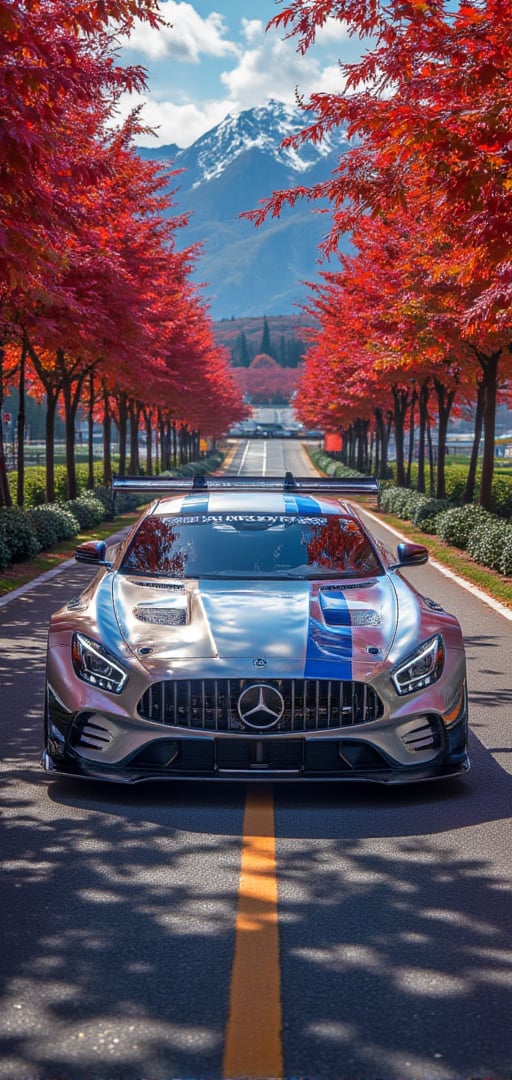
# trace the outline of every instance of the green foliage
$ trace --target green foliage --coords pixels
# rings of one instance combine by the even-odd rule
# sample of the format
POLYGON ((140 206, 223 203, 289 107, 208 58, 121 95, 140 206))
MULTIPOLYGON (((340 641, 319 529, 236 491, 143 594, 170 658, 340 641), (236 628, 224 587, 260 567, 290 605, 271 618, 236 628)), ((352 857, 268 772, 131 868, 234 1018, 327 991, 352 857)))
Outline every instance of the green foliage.
POLYGON ((392 514, 402 519, 411 519, 413 510, 418 494, 410 489, 404 488, 397 486, 388 486, 381 491, 380 500, 380 505, 385 512, 392 514))
POLYGON ((247 368, 258 353, 265 352, 274 357, 280 366, 296 368, 302 360, 308 348, 308 331, 311 324, 310 316, 288 315, 286 316, 267 316, 266 320, 271 348, 262 347, 265 342, 262 336, 262 317, 245 317, 238 319, 228 318, 214 323, 213 327, 216 344, 230 350, 233 366, 247 368))
POLYGON ((453 507, 438 516, 436 526, 437 535, 448 543, 462 549, 467 549, 469 536, 476 526, 490 524, 493 520, 492 515, 478 504, 473 503, 458 507, 453 507))
POLYGON ((4 540, 0 538, 0 573, 4 570, 9 566, 11 562, 11 558, 10 551, 7 545, 4 540))
POLYGON ((469 535, 467 543, 467 551, 472 559, 482 565, 503 573, 508 573, 512 568, 512 525, 500 519, 496 518, 476 526, 469 535), (502 570, 503 564, 510 565, 510 570, 502 570), (504 558, 505 547, 507 547, 507 558, 504 558))
POLYGON ((79 523, 81 529, 91 529, 104 520, 106 515, 103 503, 90 491, 85 491, 75 499, 67 502, 66 507, 74 516, 79 523))
POLYGON ((380 500, 380 505, 383 510, 404 520, 410 520, 424 532, 437 533, 437 521, 440 514, 450 508, 449 500, 439 500, 413 490, 395 486, 385 485, 381 491, 380 500))
POLYGON ((41 546, 36 533, 23 510, 15 507, 0 507, 0 539, 8 550, 10 554, 10 561, 22 561, 32 558, 40 552, 41 546))
MULTIPOLYGON (((46 469, 42 466, 32 466, 25 469, 24 484, 24 497, 26 506, 30 507, 41 505, 45 502, 46 494, 46 469)), ((11 472, 8 475, 11 498, 15 501, 17 492, 17 472, 11 472)))
POLYGON ((51 504, 40 505, 29 508, 26 512, 26 517, 37 535, 42 550, 48 551, 58 542, 59 536, 59 530, 56 511, 55 507, 51 504))
MULTIPOLYGON (((94 491, 94 497, 103 505, 103 520, 109 521, 114 519, 114 509, 113 494, 111 488, 100 484, 95 486, 94 491)), ((116 508, 119 513, 119 509, 117 506, 116 508)))
POLYGON ((468 470, 467 466, 450 464, 448 459, 446 466, 445 473, 445 482, 446 496, 452 504, 462 502, 466 487, 468 470))
POLYGON ((494 477, 491 490, 491 506, 492 510, 498 517, 505 518, 510 518, 512 515, 512 477, 502 475, 498 475, 494 477))
POLYGON ((80 526, 76 517, 62 504, 51 504, 54 515, 54 519, 58 532, 58 542, 74 538, 80 531, 80 526))
MULTIPOLYGON (((24 500, 26 508, 45 504, 46 498, 46 470, 44 466, 27 466, 24 475, 24 500)), ((55 470, 55 499, 59 502, 65 502, 68 498, 68 473, 65 465, 56 465, 55 470)), ((79 493, 87 490, 88 478, 88 465, 83 463, 77 465, 76 470, 77 485, 79 493)), ((17 472, 9 472, 8 477, 12 500, 15 501, 17 496, 17 472)), ((95 461, 93 468, 95 483, 99 485, 103 480, 103 461, 95 461)))
POLYGON ((498 568, 501 574, 508 576, 512 576, 512 528, 509 527, 503 539, 501 553, 500 564, 498 568))
MULTIPOLYGON (((497 469, 493 480, 491 492, 491 500, 492 510, 498 517, 512 517, 512 475, 507 475, 506 471, 497 469)), ((452 505, 461 504, 464 497, 468 472, 468 463, 456 463, 449 458, 446 460, 445 481, 446 497, 452 505)), ((413 462, 411 470, 411 481, 413 488, 416 483, 418 470, 417 464, 413 462)), ((390 462, 390 468, 394 476, 396 475, 396 462, 390 462)), ((479 478, 477 475, 476 495, 478 495, 479 478)))
POLYGON ((412 522, 422 531, 434 535, 437 531, 437 524, 438 516, 443 512, 448 509, 450 505, 448 500, 441 500, 426 496, 422 496, 422 499, 417 502, 413 513, 412 522))
POLYGON ((329 476, 341 478, 357 477, 361 477, 363 474, 337 461, 320 449, 310 449, 308 454, 313 464, 320 470, 329 476))

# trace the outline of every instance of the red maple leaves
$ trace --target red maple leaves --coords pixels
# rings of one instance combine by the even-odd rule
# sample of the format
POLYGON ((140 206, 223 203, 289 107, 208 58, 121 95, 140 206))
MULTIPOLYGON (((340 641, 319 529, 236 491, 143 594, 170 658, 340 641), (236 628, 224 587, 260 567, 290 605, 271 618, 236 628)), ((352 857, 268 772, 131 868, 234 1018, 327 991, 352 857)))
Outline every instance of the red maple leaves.
POLYGON ((457 7, 441 0, 294 0, 270 23, 297 38, 299 51, 307 51, 328 19, 345 21, 349 34, 365 38, 363 58, 340 69, 340 94, 313 94, 307 103, 308 124, 295 141, 319 140, 335 126, 344 126, 351 144, 329 180, 310 187, 277 192, 250 215, 257 223, 298 198, 330 200, 331 226, 324 245, 325 254, 336 254, 340 233, 352 234, 355 253, 352 259, 341 259, 341 270, 324 274, 324 284, 313 288, 310 307, 321 326, 309 354, 300 399, 302 417, 312 422, 348 428, 356 415, 365 418, 386 407, 422 391, 435 392, 440 432, 444 430, 446 403, 463 397, 485 402, 485 442, 480 500, 489 505, 494 454, 494 416, 497 390, 508 378, 512 290, 511 250, 512 232, 512 7, 501 0, 466 0, 457 7))
MULTIPOLYGON (((68 468, 73 495, 73 422, 85 388, 98 399, 90 406, 99 418, 107 407, 118 420, 120 397, 130 402, 132 423, 138 424, 142 411, 150 425, 165 416, 216 436, 242 415, 245 409, 223 352, 215 347, 208 310, 189 277, 200 252, 193 248, 178 250, 176 235, 187 227, 186 217, 172 215, 173 169, 142 160, 134 146, 134 138, 142 129, 136 112, 121 127, 115 117, 120 93, 144 87, 144 71, 118 65, 116 35, 129 32, 137 18, 157 27, 162 22, 155 0, 0 0, 0 139, 2 147, 0 174, 0 290, 1 342, 8 351, 6 372, 14 371, 21 346, 33 392, 46 396, 49 420, 60 403, 68 425, 68 468)), ((0 501, 9 501, 0 437, 0 501)), ((51 456, 53 430, 47 429, 49 459, 47 493, 51 499, 53 487, 51 456)), ((0 418, 3 393, 0 364, 0 418)))

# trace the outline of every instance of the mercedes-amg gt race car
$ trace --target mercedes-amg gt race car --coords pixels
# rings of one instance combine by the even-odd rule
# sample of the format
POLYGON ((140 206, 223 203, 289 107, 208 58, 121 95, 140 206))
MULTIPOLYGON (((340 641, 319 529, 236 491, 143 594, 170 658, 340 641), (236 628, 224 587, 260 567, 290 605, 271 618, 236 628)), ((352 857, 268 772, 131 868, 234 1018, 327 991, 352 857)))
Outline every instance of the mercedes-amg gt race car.
POLYGON ((378 491, 375 481, 294 478, 289 472, 284 479, 214 477, 187 479, 118 478, 115 489, 160 494, 122 543, 88 542, 77 547, 76 558, 98 568, 92 583, 53 616, 49 631, 43 763, 49 773, 123 782, 188 779, 375 781, 388 784, 454 776, 468 771, 465 652, 459 622, 436 602, 417 593, 400 571, 428 560, 426 547, 399 542, 396 559, 368 531, 354 506, 340 497, 378 491))

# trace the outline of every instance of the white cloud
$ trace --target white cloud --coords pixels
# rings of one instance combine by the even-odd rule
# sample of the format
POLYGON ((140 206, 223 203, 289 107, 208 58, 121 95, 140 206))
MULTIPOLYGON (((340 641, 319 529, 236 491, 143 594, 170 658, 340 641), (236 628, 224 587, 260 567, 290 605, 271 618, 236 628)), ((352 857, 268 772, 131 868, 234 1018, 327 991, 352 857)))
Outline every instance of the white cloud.
POLYGON ((323 27, 318 30, 316 40, 319 45, 325 46, 344 45, 349 39, 350 41, 346 22, 330 17, 326 21, 323 27))
POLYGON ((319 58, 312 55, 305 57, 297 53, 295 43, 281 39, 265 31, 262 23, 255 20, 243 20, 244 38, 249 47, 242 50, 235 66, 230 70, 222 73, 221 80, 228 92, 230 110, 251 107, 271 98, 292 102, 295 98, 295 90, 307 98, 311 92, 341 89, 342 79, 339 68, 332 64, 323 69, 319 58))
POLYGON ((119 104, 118 113, 121 119, 125 118, 136 106, 142 106, 141 121, 144 125, 154 130, 156 138, 152 139, 150 135, 143 135, 137 138, 136 142, 145 146, 153 146, 175 144, 181 149, 190 145, 206 132, 221 122, 229 110, 225 100, 212 101, 201 103, 188 102, 181 104, 172 101, 160 100, 145 96, 125 95, 119 104))
POLYGON ((171 58, 182 62, 199 63, 201 56, 222 57, 237 53, 236 45, 224 36, 226 29, 223 16, 214 11, 203 20, 191 4, 174 0, 165 0, 160 5, 160 13, 168 25, 159 29, 150 28, 147 24, 138 22, 129 38, 122 41, 123 48, 141 53, 145 57, 152 60, 171 58))
MULTIPOLYGON (((342 92, 344 80, 336 57, 346 59, 357 52, 353 43, 348 42, 345 24, 329 19, 318 35, 316 44, 304 56, 297 52, 297 40, 284 38, 277 30, 266 31, 263 19, 242 17, 237 22, 239 32, 238 41, 228 38, 224 17, 215 11, 202 18, 191 3, 166 0, 160 4, 161 13, 172 26, 156 32, 140 23, 125 49, 136 53, 133 59, 143 64, 148 61, 148 90, 143 97, 131 96, 123 100, 120 111, 123 117, 138 103, 143 103, 142 121, 157 132, 154 145, 172 143, 185 148, 228 115, 259 105, 272 98, 293 103, 297 93, 307 101, 312 92, 342 92), (167 85, 162 73, 162 64, 167 58, 194 65, 195 81, 177 80, 174 70, 168 67, 173 76, 167 85), (157 64, 158 82, 155 87, 151 74, 151 60, 157 64)), ((146 145, 152 142, 147 135, 138 140, 146 145)))

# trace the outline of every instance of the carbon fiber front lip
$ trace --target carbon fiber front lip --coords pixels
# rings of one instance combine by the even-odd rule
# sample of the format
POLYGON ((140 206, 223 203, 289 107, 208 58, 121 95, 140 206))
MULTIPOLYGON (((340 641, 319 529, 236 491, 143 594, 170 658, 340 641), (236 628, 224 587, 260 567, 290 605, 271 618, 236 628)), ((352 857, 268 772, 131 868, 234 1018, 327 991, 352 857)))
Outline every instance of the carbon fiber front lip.
POLYGON ((396 786, 455 778, 469 773, 470 765, 468 754, 464 754, 459 761, 447 764, 435 763, 427 768, 423 766, 412 769, 391 769, 387 772, 349 773, 327 773, 307 774, 300 772, 257 770, 246 771, 224 770, 209 773, 147 770, 124 768, 117 770, 99 767, 91 768, 82 762, 66 760, 57 764, 45 750, 42 756, 42 765, 46 773, 54 779, 69 777, 91 781, 130 785, 141 783, 200 782, 289 783, 305 783, 309 784, 329 782, 341 784, 348 783, 370 783, 385 786, 396 786))

